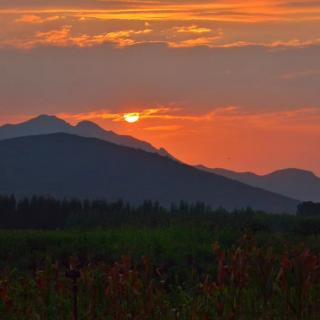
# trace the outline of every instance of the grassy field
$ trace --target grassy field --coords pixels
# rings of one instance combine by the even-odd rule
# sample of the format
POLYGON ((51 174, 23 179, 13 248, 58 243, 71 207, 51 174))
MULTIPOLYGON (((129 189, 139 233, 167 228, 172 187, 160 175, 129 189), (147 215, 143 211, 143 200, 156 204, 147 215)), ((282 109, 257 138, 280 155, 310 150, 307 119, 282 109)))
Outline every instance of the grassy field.
POLYGON ((219 216, 190 216, 183 219, 176 217, 163 223, 152 223, 142 220, 107 228, 76 228, 65 230, 0 230, 0 319, 72 319, 72 280, 66 276, 66 271, 75 270, 81 272, 78 281, 78 319, 243 319, 318 319, 320 314, 320 237, 317 231, 318 219, 258 214, 234 217, 224 214, 219 216))

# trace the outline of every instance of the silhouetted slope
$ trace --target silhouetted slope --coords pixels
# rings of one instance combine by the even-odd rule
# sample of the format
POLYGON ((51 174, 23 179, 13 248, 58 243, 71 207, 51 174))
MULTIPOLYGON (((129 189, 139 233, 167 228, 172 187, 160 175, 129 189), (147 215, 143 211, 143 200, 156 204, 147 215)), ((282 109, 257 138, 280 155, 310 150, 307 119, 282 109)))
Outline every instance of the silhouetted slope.
POLYGON ((42 115, 22 123, 18 124, 7 124, 0 127, 0 140, 8 139, 18 137, 33 135, 39 135, 55 133, 64 132, 68 132, 72 127, 65 121, 53 116, 42 115))
POLYGON ((157 200, 165 205, 182 200, 190 202, 203 201, 214 207, 222 206, 228 209, 250 206, 256 209, 260 209, 272 212, 295 212, 297 201, 275 194, 251 187, 215 174, 208 173, 159 155, 117 145, 93 138, 86 138, 65 134, 54 134, 41 136, 32 136, 0 141, 0 168, 2 175, 0 182, 0 193, 14 193, 18 195, 49 194, 61 197, 79 197, 117 199, 122 198, 133 203, 139 203, 144 200, 157 200))
POLYGON ((90 137, 97 138, 116 144, 146 151, 148 152, 157 153, 164 156, 171 156, 164 148, 157 149, 147 142, 139 140, 133 137, 125 135, 119 135, 111 131, 107 131, 103 129, 95 123, 90 121, 83 121, 79 123, 74 127, 72 127, 70 133, 76 134, 85 137, 90 137))
POLYGON ((286 196, 305 201, 313 201, 320 202, 320 178, 313 173, 312 172, 299 169, 287 169, 279 170, 267 175, 259 175, 249 172, 241 173, 219 168, 215 169, 210 169, 203 166, 199 166, 200 169, 227 177, 231 179, 236 180, 249 185, 285 195, 286 196))
POLYGON ((92 121, 84 121, 80 122, 75 126, 70 125, 65 121, 54 116, 40 115, 40 116, 19 124, 14 125, 8 124, 0 127, 0 140, 31 135, 38 135, 58 133, 66 133, 73 134, 85 137, 93 137, 117 144, 143 150, 148 152, 157 153, 163 156, 173 157, 163 148, 157 149, 149 143, 142 141, 130 136, 116 134, 112 131, 105 130, 92 121))

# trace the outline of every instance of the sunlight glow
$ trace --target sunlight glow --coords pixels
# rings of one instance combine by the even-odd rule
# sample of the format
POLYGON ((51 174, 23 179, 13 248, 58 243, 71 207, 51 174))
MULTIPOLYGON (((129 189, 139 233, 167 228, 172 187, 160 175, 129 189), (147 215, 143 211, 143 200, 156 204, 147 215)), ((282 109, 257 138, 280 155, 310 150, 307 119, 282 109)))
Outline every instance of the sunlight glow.
POLYGON ((140 114, 138 113, 130 113, 126 114, 123 116, 125 121, 127 121, 129 123, 134 123, 138 121, 139 121, 140 117, 140 114))

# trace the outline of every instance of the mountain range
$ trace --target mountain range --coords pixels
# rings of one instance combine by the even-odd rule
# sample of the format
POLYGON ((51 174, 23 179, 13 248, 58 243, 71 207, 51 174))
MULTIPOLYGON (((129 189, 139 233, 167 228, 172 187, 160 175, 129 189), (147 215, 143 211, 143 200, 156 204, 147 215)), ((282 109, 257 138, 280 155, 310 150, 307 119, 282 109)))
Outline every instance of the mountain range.
POLYGON ((280 212, 295 213, 298 201, 267 191, 249 186, 213 173, 202 171, 169 158, 154 153, 122 146, 94 138, 89 138, 63 133, 30 136, 8 139, 0 141, 0 170, 2 174, 0 182, 0 193, 5 194, 15 193, 18 197, 36 194, 46 194, 61 197, 102 198, 109 200, 123 199, 134 204, 140 203, 145 200, 155 200, 166 206, 173 202, 177 203, 181 200, 192 202, 202 201, 215 208, 222 206, 227 209, 242 208, 249 206, 255 209, 271 212, 280 212))
POLYGON ((303 201, 309 201, 320 202, 320 178, 316 176, 313 172, 292 168, 279 170, 266 175, 260 175, 250 172, 243 172, 243 173, 219 168, 211 169, 204 166, 197 166, 199 169, 226 177, 249 185, 267 190, 287 196, 296 199, 303 201))
POLYGON ((55 116, 41 115, 25 122, 17 124, 7 124, 0 127, 0 140, 26 136, 38 135, 58 133, 67 133, 87 137, 93 137, 113 143, 158 154, 163 156, 172 157, 164 148, 158 149, 147 142, 139 140, 133 137, 124 135, 119 135, 111 131, 105 130, 92 121, 80 121, 77 125, 73 126, 61 119, 55 116))
MULTIPOLYGON (((160 199, 167 203, 171 198, 175 200, 203 200, 212 204, 227 207, 230 200, 230 195, 235 199, 230 202, 230 208, 247 206, 248 205, 256 208, 272 210, 283 210, 288 209, 288 206, 275 205, 266 205, 250 197, 244 197, 241 202, 240 196, 233 195, 235 181, 242 183, 237 185, 240 195, 245 185, 264 190, 255 189, 258 195, 265 190, 275 194, 282 195, 282 200, 287 198, 296 199, 300 201, 313 201, 320 202, 320 178, 311 172, 298 169, 289 169, 279 170, 267 175, 260 175, 250 172, 237 172, 220 168, 212 169, 201 165, 194 167, 198 170, 209 173, 217 179, 222 176, 228 180, 221 180, 226 184, 230 183, 230 193, 229 195, 228 188, 223 189, 226 196, 228 193, 229 201, 222 194, 220 197, 221 201, 216 197, 219 187, 217 183, 213 185, 213 189, 205 191, 203 187, 197 186, 203 192, 202 196, 194 190, 193 195, 198 194, 198 197, 192 197, 191 193, 187 196, 181 194, 179 190, 172 190, 172 196, 161 196, 162 192, 159 189, 159 198, 153 194, 153 200, 160 199), (210 191, 213 191, 213 195, 209 197, 210 191)), ((170 158, 172 161, 176 159, 163 148, 156 148, 149 143, 130 136, 120 135, 112 131, 105 130, 92 121, 82 121, 74 126, 55 116, 41 115, 30 120, 15 125, 7 124, 0 127, 0 142, 9 139, 28 137, 46 136, 48 140, 51 135, 64 133, 66 135, 61 135, 70 141, 70 135, 87 138, 95 138, 120 146, 127 147, 133 149, 147 152, 155 155, 170 158)), ((99 189, 95 189, 94 194, 88 190, 79 193, 65 190, 65 195, 69 194, 85 196, 85 194, 98 196, 118 194, 118 197, 122 197, 121 192, 105 192, 104 188, 99 189)), ((21 182, 19 182, 17 187, 6 188, 3 184, 1 191, 27 194, 27 189, 20 191, 21 182)), ((143 200, 148 198, 149 194, 143 186, 140 191, 144 190, 145 197, 133 197, 128 193, 128 200, 138 199, 143 200)), ((128 157, 118 161, 128 164, 131 160, 131 154, 128 150, 128 157)), ((183 167, 192 168, 178 161, 174 161, 177 168, 183 167)), ((59 191, 49 188, 42 189, 55 194, 59 191)), ((83 174, 89 169, 84 165, 82 172, 80 169, 78 175, 83 174)), ((122 176, 120 172, 116 174, 121 182, 122 176)), ((41 154, 41 149, 35 150, 35 154, 41 154)), ((55 165, 48 160, 48 166, 51 167, 55 165)), ((128 172, 128 182, 133 172, 128 172)), ((15 180, 14 171, 10 179, 15 180)), ((76 181, 79 177, 73 176, 72 180, 76 181)), ((79 152, 79 159, 85 156, 79 152)), ((33 171, 32 164, 30 161, 30 170, 33 171)), ((184 190, 183 186, 179 186, 180 190, 184 190)), ((266 197, 270 199, 270 193, 264 193, 269 195, 266 197)), ((95 172, 95 168, 91 166, 92 171, 95 172)), ((181 176, 181 179, 187 179, 187 177, 181 176)), ((156 161, 152 157, 149 161, 156 161)), ((94 165, 90 161, 87 165, 94 165)), ((24 167, 22 163, 17 167, 24 167)), ((134 169, 140 171, 142 167, 134 169)), ((109 176, 107 176, 108 181, 111 181, 109 176)), ((118 168, 114 168, 115 174, 118 168)), ((96 187, 92 184, 92 190, 96 187)), ((137 176, 133 179, 140 179, 137 176)), ((116 185, 115 180, 112 184, 116 185)), ((48 143, 52 143, 51 139, 48 143)), ((94 140, 90 140, 92 144, 94 140)))

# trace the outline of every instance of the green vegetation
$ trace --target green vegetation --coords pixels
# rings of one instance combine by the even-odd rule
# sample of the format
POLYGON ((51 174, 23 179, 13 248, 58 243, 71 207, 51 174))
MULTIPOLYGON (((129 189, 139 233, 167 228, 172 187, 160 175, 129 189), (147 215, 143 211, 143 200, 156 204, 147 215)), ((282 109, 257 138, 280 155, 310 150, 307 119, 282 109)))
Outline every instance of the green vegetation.
MULTIPOLYGON (((79 319, 248 319, 317 319, 320 313, 319 300, 320 296, 319 269, 320 257, 317 250, 309 250, 307 246, 290 243, 284 244, 279 242, 280 238, 273 238, 268 245, 264 234, 257 234, 260 242, 247 235, 223 249, 218 243, 212 243, 214 235, 193 230, 170 228, 149 230, 129 229, 80 233, 79 231, 35 231, 1 232, 1 251, 3 256, 7 255, 7 259, 1 269, 0 296, 0 319, 71 319, 72 311, 72 282, 65 274, 66 270, 80 270, 80 277, 78 281, 79 319), (138 257, 141 253, 146 253, 153 258, 138 257), (127 255, 120 256, 123 252, 132 254, 135 258, 131 258, 127 255)), ((231 244, 228 233, 220 233, 221 240, 231 244)), ((312 237, 307 239, 319 243, 319 238, 312 237)))
POLYGON ((2 230, 0 234, 0 320, 31 319, 63 320, 72 318, 72 280, 65 275, 67 270, 80 270, 78 282, 79 319, 195 319, 318 319, 320 314, 320 254, 320 219, 316 216, 311 217, 282 215, 270 215, 248 209, 229 213, 222 209, 212 210, 202 204, 190 206, 183 203, 168 210, 148 201, 139 207, 133 208, 121 202, 110 204, 103 202, 64 202, 64 206, 71 208, 64 218, 60 201, 52 202, 52 206, 40 197, 28 201, 22 200, 25 206, 15 202, 14 210, 0 201, 2 230), (36 228, 31 230, 21 223, 29 219, 36 228), (50 221, 54 215, 54 207, 59 217, 50 221), (46 228, 40 228, 46 222, 46 228))

